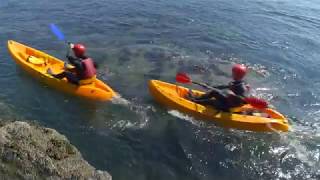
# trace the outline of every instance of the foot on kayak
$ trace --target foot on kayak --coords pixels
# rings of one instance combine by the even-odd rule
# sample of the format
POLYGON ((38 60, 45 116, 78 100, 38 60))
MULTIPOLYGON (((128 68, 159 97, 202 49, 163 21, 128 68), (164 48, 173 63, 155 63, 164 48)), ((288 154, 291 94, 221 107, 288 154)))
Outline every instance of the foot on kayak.
POLYGON ((184 98, 191 101, 194 101, 196 97, 194 96, 192 91, 193 90, 189 89, 187 94, 186 94, 184 98))
POLYGON ((52 76, 54 75, 51 69, 52 68, 48 68, 46 73, 52 76))

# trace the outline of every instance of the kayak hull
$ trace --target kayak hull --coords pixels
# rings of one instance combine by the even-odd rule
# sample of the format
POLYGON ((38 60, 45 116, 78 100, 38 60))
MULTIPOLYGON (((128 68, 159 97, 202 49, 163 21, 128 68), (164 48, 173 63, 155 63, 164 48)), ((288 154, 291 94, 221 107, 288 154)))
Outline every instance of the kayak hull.
MULTIPOLYGON (((268 117, 264 117, 244 114, 243 113, 249 110, 258 110, 253 107, 249 105, 247 105, 237 108, 232 109, 231 112, 223 112, 216 109, 210 106, 204 106, 200 104, 195 103, 184 98, 188 94, 189 89, 177 85, 164 82, 157 80, 149 80, 149 91, 156 101, 168 108, 177 110, 197 118, 211 121, 215 123, 220 126, 227 128, 231 128, 261 132, 281 131, 285 132, 289 130, 289 126, 288 122, 284 116, 278 112, 272 109, 267 108, 265 109, 259 110, 260 112, 268 115, 268 117)), ((203 94, 203 92, 193 90, 193 93, 198 95, 203 94)))
POLYGON ((50 68, 54 74, 60 73, 64 71, 64 62, 41 51, 35 49, 9 39, 8 44, 8 48, 11 55, 15 62, 24 70, 37 79, 49 86, 67 93, 78 96, 93 100, 103 101, 107 101, 112 99, 116 94, 110 87, 101 81, 96 78, 93 83, 78 86, 68 82, 65 78, 61 80, 53 77, 47 73, 48 68, 50 68), (34 57, 42 61, 38 62, 37 63, 28 61, 29 57, 34 57), (40 62, 43 61, 43 63, 40 62))

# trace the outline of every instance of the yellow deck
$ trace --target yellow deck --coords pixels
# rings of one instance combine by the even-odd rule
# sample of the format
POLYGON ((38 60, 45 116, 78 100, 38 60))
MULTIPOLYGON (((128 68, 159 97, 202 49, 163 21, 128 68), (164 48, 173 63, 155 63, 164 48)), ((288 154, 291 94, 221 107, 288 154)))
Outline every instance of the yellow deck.
MULTIPOLYGON (((219 111, 210 106, 205 106, 195 103, 184 98, 188 92, 188 89, 177 85, 164 82, 157 80, 150 80, 149 85, 149 89, 151 94, 155 99, 157 101, 163 105, 171 109, 175 109, 187 114, 195 117, 200 119, 209 120, 214 122, 219 125, 223 127, 229 128, 233 128, 245 130, 258 131, 281 131, 285 132, 289 130, 289 126, 288 122, 284 116, 278 112, 272 109, 267 108, 259 111, 268 114, 269 118, 259 116, 247 115, 241 113, 254 108, 251 105, 247 105, 231 110, 232 113, 219 111)), ((194 93, 199 94, 203 94, 203 92, 193 90, 194 93)))
POLYGON ((64 62, 41 51, 32 48, 9 39, 8 44, 8 48, 10 53, 17 64, 18 64, 26 71, 36 78, 50 86, 63 91, 64 92, 75 95, 87 98, 94 100, 104 101, 111 100, 116 94, 111 88, 100 80, 96 79, 93 83, 79 86, 69 83, 65 78, 61 80, 55 78, 51 76, 46 73, 48 68, 50 68, 54 74, 64 71, 64 62))

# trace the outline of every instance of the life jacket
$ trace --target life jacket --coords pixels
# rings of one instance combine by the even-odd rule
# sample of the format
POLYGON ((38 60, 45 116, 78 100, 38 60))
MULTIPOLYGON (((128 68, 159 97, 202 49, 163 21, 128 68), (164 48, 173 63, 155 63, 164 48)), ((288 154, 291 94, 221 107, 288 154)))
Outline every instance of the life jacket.
POLYGON ((220 101, 224 104, 226 108, 231 108, 240 106, 245 104, 244 99, 243 101, 244 96, 239 95, 234 92, 231 88, 228 89, 223 91, 222 93, 224 98, 220 98, 220 101))
POLYGON ((246 85, 244 81, 232 81, 229 85, 229 89, 235 93, 235 94, 240 96, 244 96, 248 93, 249 89, 246 85))
POLYGON ((239 96, 236 95, 232 93, 229 93, 226 97, 226 103, 229 108, 237 107, 245 104, 244 100, 239 96))
POLYGON ((84 67, 84 72, 83 70, 81 79, 88 79, 92 78, 96 76, 96 69, 94 65, 93 60, 91 58, 87 58, 83 60, 82 59, 82 64, 84 67))

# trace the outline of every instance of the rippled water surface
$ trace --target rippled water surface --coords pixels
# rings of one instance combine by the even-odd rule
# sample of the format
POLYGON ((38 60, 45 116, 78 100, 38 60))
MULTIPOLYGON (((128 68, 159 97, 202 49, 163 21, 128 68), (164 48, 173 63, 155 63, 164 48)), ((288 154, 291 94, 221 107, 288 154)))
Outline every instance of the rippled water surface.
POLYGON ((115 180, 124 179, 154 180, 161 179, 229 179, 237 177, 239 179, 320 179, 320 99, 320 70, 320 3, 316 0, 167 0, 94 0, 90 1, 80 0, 30 0, 26 1, 14 0, 0 0, 0 110, 0 118, 22 118, 36 121, 45 126, 53 128, 66 135, 80 150, 85 158, 97 168, 109 171, 115 180), (226 130, 209 123, 199 121, 175 111, 168 111, 156 103, 148 93, 147 83, 150 78, 173 82, 176 71, 186 71, 196 80, 219 84, 228 81, 230 77, 230 67, 233 62, 245 63, 252 68, 247 78, 253 89, 253 93, 268 100, 272 105, 289 118, 292 129, 290 133, 257 133, 234 130, 226 130), (66 95, 45 86, 32 78, 16 66, 9 55, 6 46, 7 39, 12 39, 42 50, 63 59, 67 49, 63 42, 57 40, 49 29, 49 23, 55 23, 62 30, 69 41, 86 43, 88 52, 99 64, 99 77, 117 91, 122 96, 109 103, 97 103, 66 95))

